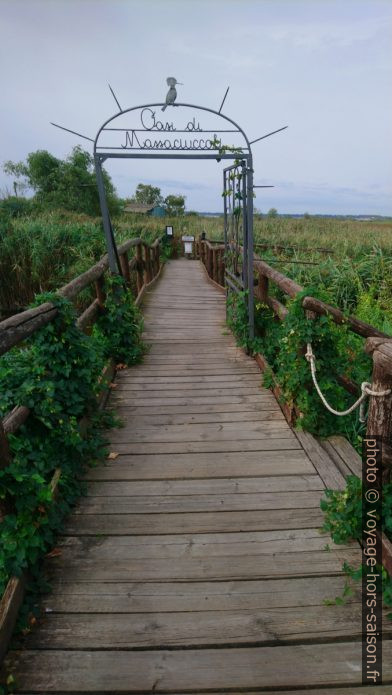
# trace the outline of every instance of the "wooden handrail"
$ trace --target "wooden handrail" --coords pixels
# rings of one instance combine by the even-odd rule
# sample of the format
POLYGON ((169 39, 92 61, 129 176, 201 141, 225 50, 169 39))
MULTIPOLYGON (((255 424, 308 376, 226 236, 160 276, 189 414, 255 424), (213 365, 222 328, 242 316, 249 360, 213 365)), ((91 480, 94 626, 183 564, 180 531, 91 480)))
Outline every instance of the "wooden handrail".
MULTIPOLYGON (((382 437, 385 443, 392 441, 392 337, 371 325, 366 323, 354 316, 346 316, 341 310, 313 297, 307 296, 301 301, 307 318, 313 318, 317 315, 329 315, 337 325, 347 325, 348 329, 361 337, 367 338, 366 350, 373 358, 372 389, 377 392, 391 389, 391 394, 384 397, 370 396, 368 423, 368 434, 382 437)), ((271 308, 278 320, 284 321, 289 311, 284 304, 269 294, 269 283, 272 282, 291 298, 295 298, 304 288, 291 279, 270 266, 263 260, 254 258, 254 268, 258 274, 258 282, 255 293, 260 302, 271 308)), ((198 248, 200 257, 206 268, 208 275, 216 282, 224 286, 225 278, 216 272, 216 264, 212 260, 220 247, 212 244, 207 239, 199 239, 198 248)), ((335 375, 338 381, 349 393, 357 395, 360 387, 344 375, 335 375)), ((387 470, 385 479, 389 479, 392 463, 392 447, 387 444, 384 448, 384 464, 387 470)), ((228 278, 225 284, 229 284, 228 278)))
MULTIPOLYGON (((130 272, 137 272, 137 296, 135 301, 139 302, 146 284, 150 283, 157 275, 160 269, 160 239, 155 240, 151 245, 139 238, 135 238, 127 241, 118 247, 118 252, 125 282, 130 286, 130 272), (136 249, 136 255, 129 263, 127 256, 128 250, 133 247, 136 249), (142 248, 145 248, 145 261, 142 257, 142 248), (145 283, 143 277, 145 272, 145 283)), ((0 322, 0 355, 5 353, 13 347, 24 341, 42 327, 54 319, 57 314, 57 308, 50 302, 46 302, 38 306, 24 311, 0 322)), ((96 297, 77 319, 76 324, 81 330, 86 331, 97 319, 100 313, 104 309, 106 296, 104 286, 104 277, 109 268, 107 254, 98 263, 58 290, 58 294, 70 300, 75 299, 82 290, 95 282, 96 297)), ((28 407, 18 406, 2 419, 2 435, 15 433, 31 413, 28 407)), ((0 466, 4 457, 0 454, 0 466)))
MULTIPOLYGON (((25 310, 0 322, 0 355, 4 353, 29 337, 36 331, 51 321, 57 315, 57 310, 53 304, 48 301, 36 307, 25 310)), ((136 270, 138 275, 137 289, 139 295, 144 283, 143 270, 146 274, 146 284, 152 280, 159 270, 160 242, 158 238, 151 246, 139 238, 135 238, 127 241, 118 247, 118 252, 124 279, 130 285, 130 272, 136 270), (131 247, 136 247, 136 256, 128 264, 127 253, 131 247), (150 249, 156 262, 150 263, 150 249), (145 250, 146 257, 143 262, 142 255, 142 246, 145 250)), ((82 290, 94 283, 99 283, 108 269, 108 259, 106 254, 99 262, 58 290, 58 294, 70 300, 74 300, 82 290)), ((79 328, 85 329, 95 320, 104 304, 102 287, 102 283, 97 285, 97 299, 92 302, 78 319, 79 328)))

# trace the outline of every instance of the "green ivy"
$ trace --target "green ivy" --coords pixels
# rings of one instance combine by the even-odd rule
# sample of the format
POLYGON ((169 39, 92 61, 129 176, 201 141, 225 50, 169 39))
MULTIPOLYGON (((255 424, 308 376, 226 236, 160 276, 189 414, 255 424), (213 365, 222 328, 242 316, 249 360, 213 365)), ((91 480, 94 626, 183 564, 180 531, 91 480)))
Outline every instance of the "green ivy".
POLYGON ((113 357, 117 363, 134 364, 140 361, 145 351, 145 346, 142 340, 143 320, 141 312, 135 305, 131 294, 122 278, 118 276, 111 276, 106 283, 109 291, 106 298, 104 311, 94 326, 93 335, 102 345, 106 358, 113 357))
MULTIPOLYGON (((343 544, 353 540, 361 541, 362 537, 362 482, 357 476, 348 476, 346 480, 346 487, 342 490, 325 489, 325 498, 321 500, 320 506, 324 514, 324 522, 322 530, 329 533, 336 544, 343 544)), ((392 483, 388 483, 383 486, 383 510, 381 528, 387 535, 391 536, 392 526, 392 483)), ((383 601, 385 606, 392 607, 392 579, 388 574, 384 567, 382 567, 383 601)), ((345 564, 343 568, 348 576, 355 580, 359 580, 362 575, 362 566, 356 569, 345 564)))
POLYGON ((304 356, 306 343, 311 341, 316 358, 317 376, 321 389, 332 406, 338 410, 346 410, 355 399, 338 382, 338 375, 344 375, 357 383, 369 380, 372 367, 370 358, 363 350, 363 346, 356 336, 349 332, 347 325, 337 326, 330 316, 319 316, 312 320, 306 318, 302 305, 303 297, 311 295, 325 301, 329 300, 322 291, 309 287, 287 303, 288 313, 284 321, 278 321, 269 307, 260 302, 255 304, 255 327, 256 337, 252 340, 248 339, 247 322, 246 293, 238 295, 230 294, 228 300, 228 324, 233 331, 239 344, 251 353, 263 353, 272 371, 264 376, 265 386, 271 386, 273 382, 272 374, 281 388, 284 401, 290 405, 295 404, 302 413, 298 426, 321 436, 328 436, 332 434, 344 434, 359 450, 364 429, 358 418, 358 411, 341 418, 329 413, 321 401, 313 385, 309 365, 304 356))
POLYGON ((74 308, 69 301, 53 293, 37 296, 35 306, 50 300, 59 310, 54 320, 34 334, 22 347, 15 348, 0 358, 0 416, 2 417, 17 405, 29 406, 31 412, 27 420, 9 440, 12 458, 11 464, 0 470, 0 503, 7 513, 0 525, 0 593, 2 593, 10 576, 19 575, 27 568, 35 572, 38 562, 53 544, 64 517, 84 489, 81 477, 86 466, 106 456, 103 428, 110 424, 110 416, 97 413, 96 398, 100 390, 99 377, 109 355, 122 362, 130 364, 139 359, 143 352, 141 336, 142 325, 139 313, 134 306, 129 294, 117 279, 113 279, 108 286, 106 309, 92 335, 88 337, 77 328, 74 308), (57 469, 61 470, 58 488, 58 498, 54 500, 50 485, 54 473, 57 469))

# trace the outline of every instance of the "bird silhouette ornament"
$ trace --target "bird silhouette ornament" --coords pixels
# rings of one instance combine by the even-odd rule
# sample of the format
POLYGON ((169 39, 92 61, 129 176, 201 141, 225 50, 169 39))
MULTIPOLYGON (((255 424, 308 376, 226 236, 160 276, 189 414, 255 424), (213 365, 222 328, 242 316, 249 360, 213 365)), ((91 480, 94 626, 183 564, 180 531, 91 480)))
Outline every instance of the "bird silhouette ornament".
POLYGON ((182 83, 177 82, 176 78, 172 77, 168 77, 166 81, 167 81, 167 85, 169 86, 169 90, 166 97, 166 103, 162 108, 162 112, 163 110, 164 112, 168 105, 173 105, 173 106, 177 105, 175 104, 174 103, 177 97, 176 85, 178 84, 182 85, 182 83))

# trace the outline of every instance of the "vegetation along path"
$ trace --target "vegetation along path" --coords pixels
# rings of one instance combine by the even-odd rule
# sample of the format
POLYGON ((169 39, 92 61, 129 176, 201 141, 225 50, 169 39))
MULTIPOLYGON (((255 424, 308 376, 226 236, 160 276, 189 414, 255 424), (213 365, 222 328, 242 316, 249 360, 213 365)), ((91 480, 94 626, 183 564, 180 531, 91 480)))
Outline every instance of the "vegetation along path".
MULTIPOLYGON (((200 262, 183 259, 169 262, 159 282, 145 295, 145 338, 152 346, 142 365, 120 371, 111 400, 125 426, 111 432, 111 459, 106 465, 88 472, 89 494, 77 506, 60 541, 61 554, 47 562, 54 592, 45 599, 43 623, 28 636, 25 650, 8 655, 15 668, 17 693, 188 693, 272 691, 303 693, 359 693, 361 681, 361 613, 358 594, 354 593, 344 605, 327 605, 326 600, 341 595, 344 587, 343 560, 356 565, 361 561, 357 545, 337 546, 319 530, 323 519, 318 505, 325 486, 311 460, 285 419, 272 393, 261 387, 261 376, 256 363, 239 349, 225 327, 225 297, 210 283, 200 262)), ((384 682, 391 683, 391 641, 384 642, 384 682)))

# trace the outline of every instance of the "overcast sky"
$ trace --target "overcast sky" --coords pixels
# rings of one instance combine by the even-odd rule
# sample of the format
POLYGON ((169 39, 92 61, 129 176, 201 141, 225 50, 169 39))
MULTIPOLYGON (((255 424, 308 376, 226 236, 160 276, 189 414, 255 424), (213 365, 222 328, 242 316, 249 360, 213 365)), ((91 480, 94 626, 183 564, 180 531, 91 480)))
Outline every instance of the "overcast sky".
MULTIPOLYGON (((101 124, 118 110, 106 84, 111 84, 123 108, 165 100, 167 75, 173 75, 185 85, 178 88, 180 101, 218 109, 228 84, 230 88, 223 112, 239 123, 251 139, 288 124, 288 129, 254 145, 255 184, 273 184, 275 188, 258 191, 255 206, 264 211, 274 206, 281 212, 392 214, 392 0, 285 0, 155 0, 0 0, 1 128, 1 161, 24 159, 31 150, 44 149, 64 158, 77 143, 90 150, 92 144, 50 126, 50 120, 93 137, 101 124)), ((139 181, 161 186, 163 194, 185 193, 188 209, 211 211, 221 210, 221 167, 215 162, 193 162, 132 160, 110 163, 107 167, 121 196, 131 195, 139 181)), ((0 172, 0 188, 11 187, 13 182, 0 172)))

